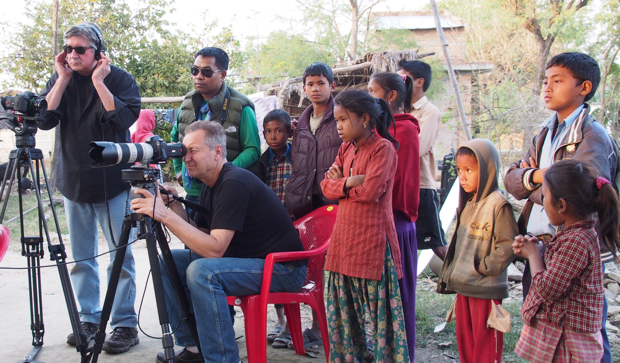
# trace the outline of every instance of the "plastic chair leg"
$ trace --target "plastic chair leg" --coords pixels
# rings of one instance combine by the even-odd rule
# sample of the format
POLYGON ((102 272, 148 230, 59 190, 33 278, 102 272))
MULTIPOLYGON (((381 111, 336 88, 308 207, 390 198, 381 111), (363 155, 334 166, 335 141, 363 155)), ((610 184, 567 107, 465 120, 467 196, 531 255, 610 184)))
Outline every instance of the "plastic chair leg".
POLYGON ((292 339, 296 354, 301 355, 305 355, 305 348, 303 342, 303 336, 299 303, 293 303, 289 304, 284 304, 285 312, 288 324, 292 339))
POLYGON ((266 321, 266 307, 259 307, 259 296, 255 295, 244 299, 246 309, 242 309, 244 313, 245 325, 246 343, 248 358, 248 363, 267 363, 266 330, 267 326, 266 321))
POLYGON ((326 357, 326 361, 329 362, 329 358, 330 344, 329 335, 326 317, 326 312, 324 303, 322 299, 316 302, 317 304, 317 309, 315 310, 317 314, 319 320, 319 324, 320 328, 326 357))

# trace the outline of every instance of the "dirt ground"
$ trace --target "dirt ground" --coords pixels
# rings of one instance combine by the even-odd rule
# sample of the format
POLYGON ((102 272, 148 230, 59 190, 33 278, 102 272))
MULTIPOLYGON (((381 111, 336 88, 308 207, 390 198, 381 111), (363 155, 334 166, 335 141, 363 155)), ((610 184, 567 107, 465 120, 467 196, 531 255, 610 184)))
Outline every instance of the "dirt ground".
MULTIPOLYGON (((32 334, 30 328, 29 295, 28 278, 25 270, 10 270, 0 269, 0 276, 0 362, 21 362, 32 348, 32 334)), ((80 354, 72 347, 66 344, 66 336, 72 331, 57 268, 49 259, 46 254, 40 265, 50 265, 53 267, 42 269, 41 278, 42 282, 43 320, 45 329, 44 344, 36 360, 49 363, 80 362, 80 354)), ((161 330, 158 320, 154 294, 151 279, 146 286, 149 267, 147 252, 144 240, 133 245, 137 274, 137 288, 136 309, 139 313, 140 333, 140 344, 132 348, 126 353, 118 355, 111 355, 104 352, 99 356, 99 362, 154 362, 156 354, 163 349, 159 339, 149 338, 146 334, 156 337, 161 336, 161 330)), ((268 362, 291 362, 324 361, 325 354, 320 352, 317 359, 296 355, 292 349, 274 349, 268 346, 268 362)), ((21 247, 18 242, 13 242, 0 265, 0 267, 26 267, 26 258, 21 256, 21 247)), ((238 307, 235 329, 242 361, 247 361, 243 315, 238 307)), ((310 309, 304 306, 302 310, 302 318, 305 326, 309 326, 311 319, 310 309)), ((100 258, 100 274, 104 277, 108 257, 104 256, 100 258)), ((268 327, 273 326, 276 320, 275 312, 270 308, 268 327)), ((174 238, 170 243, 170 248, 183 248, 183 244, 174 238)), ((101 251, 107 251, 107 246, 102 240, 99 245, 101 251)), ((102 288, 102 297, 106 293, 102 288)))
MULTIPOLYGON (((0 362, 21 362, 32 348, 32 334, 30 329, 29 290, 26 270, 8 270, 3 268, 26 266, 26 258, 21 256, 21 245, 12 237, 13 242, 0 265, 0 301, 0 362)), ((72 347, 66 344, 66 335, 72 332, 57 268, 54 262, 50 261, 46 250, 40 265, 51 266, 42 269, 41 277, 42 283, 43 319, 45 331, 43 348, 36 357, 37 361, 51 363, 80 362, 80 354, 72 347)), ((158 337, 162 335, 158 320, 152 283, 148 278, 149 270, 148 256, 144 241, 138 241, 133 246, 137 274, 136 278, 137 286, 136 309, 139 313, 140 335, 140 344, 132 348, 126 353, 118 355, 111 355, 104 352, 99 356, 99 362, 154 362, 156 354, 163 349, 160 340, 146 336, 158 337)), ((292 349, 275 349, 267 346, 268 362, 280 363, 289 362, 325 362, 325 355, 321 348, 316 358, 296 355, 292 349)), ((416 351, 416 362, 457 362, 458 360, 445 355, 445 351, 435 348, 425 348, 416 351)), ((235 328, 242 361, 247 362, 243 315, 238 307, 235 328)), ((302 305, 302 321, 304 328, 311 325, 311 308, 302 305)), ((270 308, 268 319, 268 331, 276 322, 275 310, 270 308)), ((108 257, 104 256, 100 258, 100 275, 105 276, 108 257)), ((183 248, 182 243, 173 237, 170 248, 183 248)), ((99 246, 100 252, 107 251, 107 244, 101 239, 99 246)), ((63 239, 69 251, 68 236, 63 239)), ((106 294, 102 285, 102 297, 106 294)))

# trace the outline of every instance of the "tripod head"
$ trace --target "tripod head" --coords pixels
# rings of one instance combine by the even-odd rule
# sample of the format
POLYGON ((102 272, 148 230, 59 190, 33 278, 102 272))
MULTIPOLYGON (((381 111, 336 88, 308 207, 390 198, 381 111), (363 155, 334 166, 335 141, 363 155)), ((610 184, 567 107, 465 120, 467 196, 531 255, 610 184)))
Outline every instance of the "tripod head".
POLYGON ((160 178, 160 170, 149 166, 149 164, 142 164, 138 165, 134 165, 129 169, 122 169, 122 180, 129 182, 132 187, 130 194, 131 198, 142 198, 142 195, 135 193, 136 189, 142 188, 148 190, 151 194, 156 195, 157 180, 160 178))

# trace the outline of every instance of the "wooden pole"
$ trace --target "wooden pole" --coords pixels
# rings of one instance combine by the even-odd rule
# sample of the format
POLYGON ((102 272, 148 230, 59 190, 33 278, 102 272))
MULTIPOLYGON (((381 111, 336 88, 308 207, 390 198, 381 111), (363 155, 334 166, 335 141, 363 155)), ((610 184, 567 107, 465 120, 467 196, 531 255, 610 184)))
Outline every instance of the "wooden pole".
POLYGON ((469 126, 461 99, 459 87, 448 50, 446 41, 441 24, 437 5, 435 0, 430 0, 431 6, 433 10, 437 31, 439 36, 448 68, 449 77, 455 93, 458 113, 460 117, 462 126, 467 140, 471 140, 471 134, 469 128, 469 126))
POLYGON ((53 59, 56 59, 55 58, 58 53, 58 20, 59 4, 59 0, 54 0, 53 2, 52 15, 52 49, 53 59))
MULTIPOLYGON (((60 127, 55 127, 55 134, 53 151, 51 163, 50 178, 49 177, 50 186, 51 190, 56 190, 55 183, 56 185, 56 173, 58 161, 57 157, 60 152, 60 127)), ((58 22, 59 4, 59 0, 53 0, 52 15, 52 64, 54 64, 55 58, 58 53, 58 22)))

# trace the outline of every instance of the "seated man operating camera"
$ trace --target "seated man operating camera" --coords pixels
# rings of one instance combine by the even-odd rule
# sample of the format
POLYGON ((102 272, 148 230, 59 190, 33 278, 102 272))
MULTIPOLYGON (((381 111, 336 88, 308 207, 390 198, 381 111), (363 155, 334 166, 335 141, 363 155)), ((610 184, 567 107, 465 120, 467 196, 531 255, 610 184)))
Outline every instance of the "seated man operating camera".
MULTIPOLYGON (((182 312, 169 278, 164 274, 163 279, 171 326, 180 325, 175 334, 177 344, 186 347, 175 357, 175 362, 215 362, 239 363, 239 353, 226 299, 228 295, 251 295, 260 293, 265 258, 271 252, 303 251, 303 247, 298 233, 276 194, 250 171, 235 166, 226 160, 226 133, 219 123, 207 121, 196 121, 187 127, 183 143, 187 150, 184 160, 189 175, 204 182, 200 195, 199 204, 205 208, 205 212, 197 211, 193 221, 188 221, 187 215, 180 203, 167 196, 155 197, 145 189, 139 189, 135 192, 146 197, 133 199, 131 204, 133 211, 149 216, 163 224, 189 248, 172 250, 173 257, 194 311, 203 359, 198 352, 197 345, 184 321, 180 321, 182 312)), ((305 280, 307 260, 275 263, 271 291, 282 292, 298 292, 305 280)), ((157 358, 157 362, 165 362, 163 351, 157 358)), ((175 190, 170 187, 165 187, 169 193, 175 190)))

